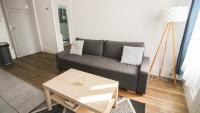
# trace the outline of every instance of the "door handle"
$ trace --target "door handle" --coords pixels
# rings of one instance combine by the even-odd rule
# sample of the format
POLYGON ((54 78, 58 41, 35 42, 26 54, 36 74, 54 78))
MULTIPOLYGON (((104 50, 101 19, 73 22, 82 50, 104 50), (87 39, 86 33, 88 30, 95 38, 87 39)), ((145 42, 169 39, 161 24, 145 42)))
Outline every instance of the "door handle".
POLYGON ((12 32, 12 27, 13 26, 9 25, 9 28, 12 32))
POLYGON ((16 30, 16 27, 12 27, 12 25, 9 25, 9 27, 11 31, 16 30))

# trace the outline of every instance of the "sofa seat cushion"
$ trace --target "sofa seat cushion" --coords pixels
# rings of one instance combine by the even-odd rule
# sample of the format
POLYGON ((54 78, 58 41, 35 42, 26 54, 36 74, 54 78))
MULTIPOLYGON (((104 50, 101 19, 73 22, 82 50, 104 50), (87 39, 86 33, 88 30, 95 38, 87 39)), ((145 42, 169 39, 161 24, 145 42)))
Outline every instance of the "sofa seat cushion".
POLYGON ((83 54, 82 56, 74 55, 66 55, 61 58, 62 60, 78 64, 86 66, 94 67, 98 69, 100 69, 104 71, 110 71, 116 74, 112 74, 111 76, 117 79, 121 79, 127 81, 132 81, 129 79, 133 77, 137 79, 138 72, 139 70, 139 66, 137 66, 125 64, 120 63, 120 60, 106 57, 100 56, 96 56, 83 54))

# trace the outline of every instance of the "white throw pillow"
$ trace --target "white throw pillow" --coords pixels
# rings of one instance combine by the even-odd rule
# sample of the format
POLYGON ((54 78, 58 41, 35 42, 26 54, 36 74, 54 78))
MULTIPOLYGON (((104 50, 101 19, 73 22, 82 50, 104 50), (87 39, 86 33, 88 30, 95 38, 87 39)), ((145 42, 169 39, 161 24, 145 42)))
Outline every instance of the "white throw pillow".
POLYGON ((76 41, 72 42, 70 53, 70 54, 81 55, 82 55, 83 46, 84 42, 83 40, 79 41, 76 41))
POLYGON ((143 57, 144 51, 144 47, 136 47, 124 46, 123 49, 123 53, 121 59, 121 63, 129 64, 136 65, 141 65, 143 57))

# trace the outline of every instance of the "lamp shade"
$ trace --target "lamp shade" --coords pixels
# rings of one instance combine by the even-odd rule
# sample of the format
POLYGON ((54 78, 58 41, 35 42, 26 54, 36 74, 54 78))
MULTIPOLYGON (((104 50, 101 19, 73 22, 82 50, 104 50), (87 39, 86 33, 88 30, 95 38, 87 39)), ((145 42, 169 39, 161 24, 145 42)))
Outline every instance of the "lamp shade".
POLYGON ((189 10, 189 8, 185 6, 186 7, 174 7, 168 8, 164 10, 163 9, 163 14, 162 14, 165 21, 170 22, 185 22, 187 19, 188 14, 189 10))

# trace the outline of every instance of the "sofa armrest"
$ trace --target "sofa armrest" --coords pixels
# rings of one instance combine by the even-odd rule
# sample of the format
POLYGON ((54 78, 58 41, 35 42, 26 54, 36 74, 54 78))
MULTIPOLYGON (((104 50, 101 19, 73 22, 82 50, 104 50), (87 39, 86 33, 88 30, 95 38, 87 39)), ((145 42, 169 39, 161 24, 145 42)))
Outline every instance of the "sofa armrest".
POLYGON ((144 57, 142 63, 140 67, 140 71, 143 72, 148 73, 150 64, 150 58, 148 57, 144 57))
POLYGON ((67 52, 65 51, 61 51, 63 52, 56 53, 55 57, 56 55, 56 59, 57 69, 59 69, 60 73, 62 70, 62 65, 60 59, 61 61, 60 57, 61 58, 65 55, 67 55, 67 52))
POLYGON ((71 49, 71 44, 69 44, 64 47, 64 48, 67 54, 69 54, 71 49))
POLYGON ((61 52, 57 53, 56 52, 56 57, 62 57, 70 53, 71 45, 67 45, 66 47, 65 45, 65 50, 61 52))
POLYGON ((145 94, 146 92, 147 85, 148 79, 148 74, 150 62, 150 58, 148 57, 144 57, 142 63, 140 67, 139 75, 138 76, 137 91, 138 94, 145 94))
POLYGON ((61 71, 62 71, 62 67, 61 58, 69 54, 71 46, 72 45, 67 45, 69 46, 66 46, 64 51, 57 53, 56 54, 56 58, 57 68, 61 71))

